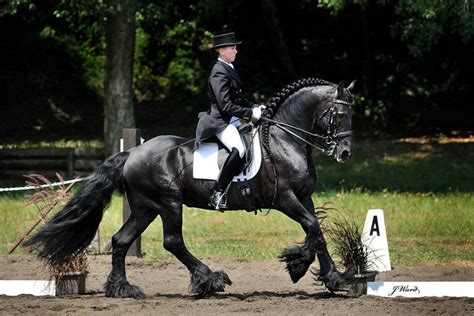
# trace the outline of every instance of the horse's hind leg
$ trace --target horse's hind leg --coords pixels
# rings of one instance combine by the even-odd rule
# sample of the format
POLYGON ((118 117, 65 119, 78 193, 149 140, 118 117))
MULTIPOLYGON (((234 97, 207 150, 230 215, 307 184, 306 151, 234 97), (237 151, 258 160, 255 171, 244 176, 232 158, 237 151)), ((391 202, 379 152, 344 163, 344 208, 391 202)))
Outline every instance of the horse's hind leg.
POLYGON ((112 270, 108 276, 107 281, 104 285, 106 297, 123 297, 142 298, 145 296, 139 287, 129 284, 126 279, 125 262, 126 253, 135 239, 143 232, 156 217, 158 213, 147 207, 141 207, 132 203, 132 199, 129 198, 130 205, 132 211, 129 218, 119 231, 112 237, 113 254, 112 255, 112 270))
POLYGON ((191 254, 186 247, 182 235, 182 204, 173 201, 171 207, 160 213, 163 223, 163 227, 164 239, 163 244, 164 248, 173 254, 187 267, 191 274, 191 281, 190 290, 192 294, 196 294, 199 299, 215 292, 223 292, 226 284, 231 285, 231 281, 225 272, 219 271, 214 272, 207 266, 191 254))

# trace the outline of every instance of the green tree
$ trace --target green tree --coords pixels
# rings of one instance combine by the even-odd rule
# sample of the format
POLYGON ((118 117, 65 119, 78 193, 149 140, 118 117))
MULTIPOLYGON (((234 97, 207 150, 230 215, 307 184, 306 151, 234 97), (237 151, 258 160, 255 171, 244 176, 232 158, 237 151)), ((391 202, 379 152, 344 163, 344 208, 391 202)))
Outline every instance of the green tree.
MULTIPOLYGON (((392 34, 400 38, 408 47, 411 54, 415 57, 421 57, 424 53, 428 52, 444 33, 459 37, 464 43, 468 43, 473 38, 474 32, 474 0, 400 0, 396 1, 384 0, 376 0, 377 5, 394 5, 396 14, 399 20, 393 27, 394 31, 392 34)), ((320 0, 318 6, 328 9, 335 14, 350 5, 358 5, 364 7, 374 2, 367 0, 320 0)))
POLYGON ((158 4, 152 3, 144 4, 140 9, 137 16, 138 23, 137 44, 138 48, 136 58, 137 73, 135 79, 136 94, 139 100, 159 99, 172 94, 177 90, 181 93, 193 95, 200 93, 206 88, 206 70, 202 64, 202 60, 208 58, 207 49, 208 51, 211 35, 199 20, 205 8, 195 4, 196 1, 163 1, 158 4))
POLYGON ((104 143, 107 154, 111 154, 119 151, 119 142, 124 128, 135 128, 135 120, 133 102, 133 72, 134 56, 135 34, 135 19, 136 9, 134 0, 111 0, 107 3, 111 8, 110 12, 107 18, 106 45, 106 56, 104 90, 104 143))
POLYGON ((91 88, 97 91, 103 97, 104 109, 104 143, 108 154, 119 151, 119 141, 124 127, 135 127, 135 122, 133 104, 133 71, 135 36, 135 1, 129 0, 111 0, 106 2, 90 0, 60 1, 53 3, 37 3, 32 0, 15 0, 2 10, 2 14, 17 14, 20 8, 25 8, 32 13, 31 18, 42 24, 41 37, 54 39, 65 47, 70 55, 81 61, 78 66, 83 76, 83 80, 91 88))
POLYGON ((416 57, 421 57, 424 53, 428 52, 444 33, 460 38, 462 42, 467 43, 473 38, 474 32, 474 0, 401 0, 397 2, 396 13, 400 17, 400 21, 396 26, 399 32, 401 40, 407 43, 410 53, 416 57))
POLYGON ((446 54, 444 45, 454 45, 462 51, 471 52, 474 30, 474 16, 472 11, 474 0, 400 0, 396 1, 386 0, 319 0, 318 6, 327 10, 336 16, 358 15, 361 21, 364 74, 364 92, 361 98, 364 116, 380 128, 386 128, 394 123, 409 130, 421 125, 421 118, 430 121, 430 116, 435 116, 433 104, 440 112, 442 98, 450 94, 457 98, 450 98, 451 102, 463 95, 467 89, 465 83, 457 81, 464 68, 462 54, 446 54), (380 46, 380 39, 375 40, 374 34, 382 35, 375 28, 387 27, 381 23, 388 23, 387 34, 392 39, 386 48, 380 46), (386 19, 373 16, 374 12, 382 13, 386 19), (431 62, 438 62, 430 68, 424 66, 431 62), (390 70, 382 74, 382 67, 386 67, 390 70), (423 66, 417 64, 423 61, 423 66), (391 43, 395 43, 394 48, 391 43))

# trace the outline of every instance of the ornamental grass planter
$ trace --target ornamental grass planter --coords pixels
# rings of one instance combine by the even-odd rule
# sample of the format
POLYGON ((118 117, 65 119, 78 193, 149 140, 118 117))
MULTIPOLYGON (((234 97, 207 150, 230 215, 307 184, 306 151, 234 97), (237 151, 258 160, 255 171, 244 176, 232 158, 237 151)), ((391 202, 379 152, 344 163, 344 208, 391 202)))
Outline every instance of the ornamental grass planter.
MULTIPOLYGON (((42 231, 41 229, 38 233, 25 243, 32 243, 28 246, 32 252, 38 251, 38 255, 44 259, 49 273, 49 280, 55 280, 56 286, 56 295, 81 294, 85 294, 86 281, 88 265, 87 249, 82 248, 72 253, 67 253, 68 248, 55 249, 56 253, 49 248, 43 242, 50 239, 42 239, 45 237, 37 234, 42 231), (44 254, 52 251, 55 255, 50 257, 44 254), (49 250, 47 252, 44 247, 49 250)), ((50 215, 56 216, 61 208, 63 208, 70 200, 71 196, 69 192, 73 185, 65 186, 62 176, 57 174, 58 180, 63 183, 57 188, 51 186, 51 182, 45 177, 39 174, 32 174, 25 176, 28 178, 27 183, 35 188, 36 192, 27 196, 27 205, 34 205, 37 207, 41 217, 37 224, 44 220, 48 220, 50 215)))
POLYGON ((367 293, 367 282, 371 282, 375 281, 376 275, 379 273, 376 271, 370 271, 363 273, 354 275, 354 279, 348 292, 349 297, 350 296, 357 297, 368 294, 367 293))
MULTIPOLYGON (((362 226, 357 224, 352 216, 343 213, 333 208, 337 213, 329 218, 329 225, 325 226, 325 232, 333 247, 333 254, 340 258, 339 265, 345 267, 346 270, 355 268, 358 273, 351 277, 349 276, 347 280, 350 286, 346 295, 356 297, 367 294, 367 282, 373 282, 378 272, 369 270, 374 266, 374 260, 377 260, 377 256, 374 256, 375 251, 369 247, 366 238, 363 234, 362 226)), ((329 209, 323 206, 318 213, 323 214, 323 219, 327 217, 325 211, 329 209)))
POLYGON ((67 272, 63 273, 57 282, 56 295, 61 296, 75 294, 85 294, 87 271, 81 271, 79 272, 67 272))

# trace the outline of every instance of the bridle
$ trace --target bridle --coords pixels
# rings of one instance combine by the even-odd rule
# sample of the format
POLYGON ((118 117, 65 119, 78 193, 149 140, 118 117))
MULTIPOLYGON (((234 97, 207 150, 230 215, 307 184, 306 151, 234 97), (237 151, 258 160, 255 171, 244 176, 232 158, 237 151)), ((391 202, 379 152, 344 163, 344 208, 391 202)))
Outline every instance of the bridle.
POLYGON ((334 96, 330 106, 328 106, 318 118, 318 122, 327 115, 329 115, 328 122, 329 122, 327 130, 325 135, 310 132, 290 124, 277 121, 262 116, 262 120, 275 125, 287 133, 295 137, 310 146, 329 156, 333 156, 335 152, 336 146, 341 139, 353 135, 353 131, 351 130, 337 133, 337 127, 336 118, 338 114, 344 114, 347 112, 338 112, 337 104, 342 104, 348 106, 352 106, 354 102, 350 102, 338 99, 334 96), (313 143, 311 142, 291 130, 294 130, 315 138, 313 143))

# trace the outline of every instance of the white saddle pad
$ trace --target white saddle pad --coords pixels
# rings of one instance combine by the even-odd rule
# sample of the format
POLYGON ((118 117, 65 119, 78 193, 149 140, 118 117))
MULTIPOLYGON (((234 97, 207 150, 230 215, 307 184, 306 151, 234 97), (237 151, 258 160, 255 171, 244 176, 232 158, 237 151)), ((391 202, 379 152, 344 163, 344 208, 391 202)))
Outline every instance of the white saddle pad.
MULTIPOLYGON (((224 155, 227 156, 227 152, 222 148, 220 151, 217 143, 208 143, 204 142, 199 145, 198 149, 194 151, 193 164, 193 178, 198 179, 217 180, 220 170, 220 166, 224 161, 224 155)), ((252 159, 251 164, 238 175, 233 178, 233 182, 248 180, 254 177, 260 169, 261 163, 261 150, 258 131, 253 138, 252 159)))

